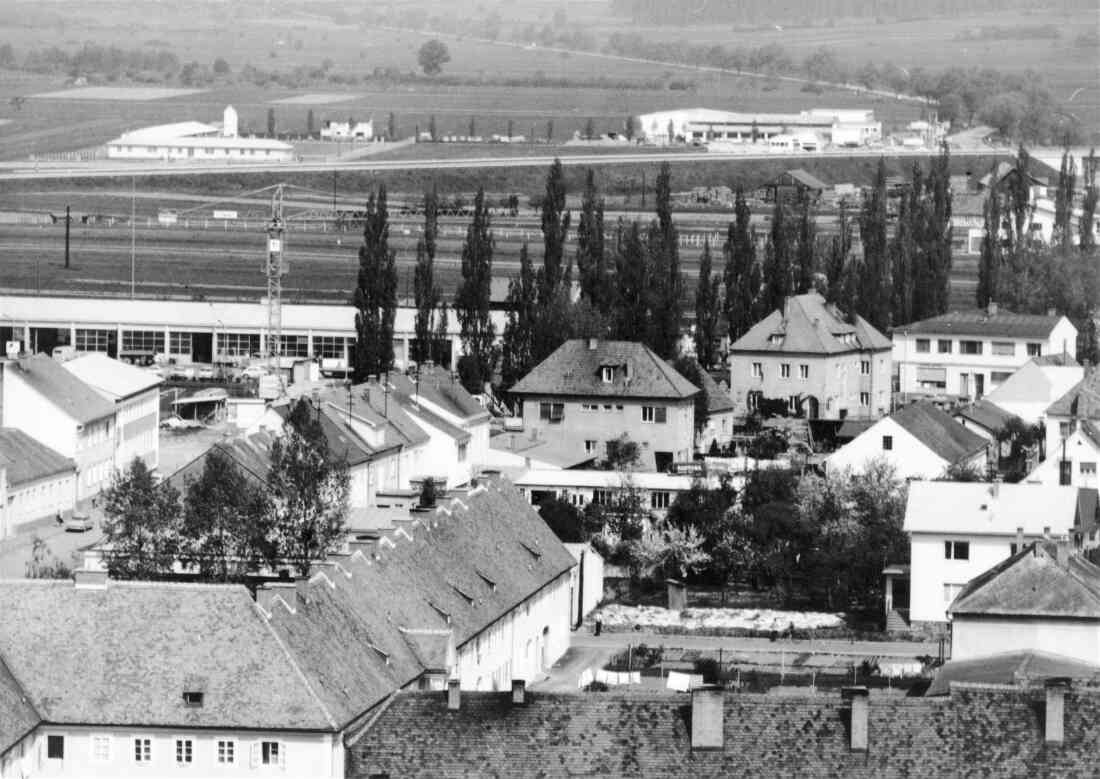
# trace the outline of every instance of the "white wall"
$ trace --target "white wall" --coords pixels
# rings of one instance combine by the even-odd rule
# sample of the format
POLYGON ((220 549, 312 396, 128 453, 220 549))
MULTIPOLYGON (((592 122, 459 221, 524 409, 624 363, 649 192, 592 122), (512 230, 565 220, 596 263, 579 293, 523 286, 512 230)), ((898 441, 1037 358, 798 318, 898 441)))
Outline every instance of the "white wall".
MULTIPOLYGON (((947 622, 946 610, 963 585, 1010 556, 1012 544, 1016 542, 1015 530, 1011 534, 982 536, 973 534, 946 534, 912 533, 911 539, 910 621, 947 622), (945 541, 965 541, 970 543, 968 560, 945 559, 945 541), (945 593, 945 585, 959 585, 950 593, 945 593)), ((1039 536, 1025 536, 1025 543, 1035 540, 1039 536)))
POLYGON ((854 472, 862 472, 872 460, 884 459, 896 468, 898 478, 911 478, 930 479, 940 477, 950 465, 892 419, 884 418, 829 456, 826 461, 826 469, 831 472, 849 469, 854 472), (892 449, 888 451, 883 450, 883 436, 892 437, 892 449))
POLYGON ((149 779, 177 779, 182 776, 207 777, 328 777, 340 779, 344 776, 344 757, 341 736, 331 734, 292 734, 276 732, 190 731, 183 729, 68 727, 43 725, 12 750, 0 763, 0 778, 17 777, 141 777, 149 779), (252 765, 253 746, 261 741, 276 741, 285 753, 285 765, 252 765), (151 762, 138 764, 134 760, 134 739, 138 736, 151 739, 151 762), (47 759, 47 738, 50 734, 64 736, 64 760, 47 759), (191 739, 193 748, 191 764, 176 764, 176 739, 191 739), (234 764, 217 763, 217 743, 220 739, 234 741, 234 764), (95 737, 106 737, 108 755, 106 760, 96 759, 93 748, 95 737))
MULTIPOLYGON (((75 472, 71 471, 42 479, 17 485, 7 484, 7 530, 9 534, 19 528, 22 524, 74 509, 76 494, 75 472)), ((0 538, 4 537, 3 529, 0 527, 0 538)))
POLYGON ((1036 650, 1062 655, 1093 664, 1100 664, 1100 622, 1093 620, 1061 620, 1037 618, 983 618, 959 616, 952 621, 951 660, 962 660, 985 656, 993 653, 1027 650, 1036 650))
MULTIPOLYGON (((1090 439, 1077 429, 1065 440, 1064 459, 1071 463, 1070 484, 1074 486, 1096 488, 1100 486, 1097 476, 1097 467, 1100 462, 1100 451, 1090 439), (1081 463, 1085 464, 1084 470, 1081 463)), ((1060 485, 1060 463, 1063 459, 1062 439, 1058 434, 1058 421, 1050 420, 1047 428, 1048 436, 1046 458, 1026 477, 1025 481, 1049 485, 1060 485)))
POLYGON ((116 458, 116 468, 125 469, 135 456, 141 458, 151 470, 159 466, 159 388, 153 388, 143 393, 117 403, 117 419, 120 441, 116 458))

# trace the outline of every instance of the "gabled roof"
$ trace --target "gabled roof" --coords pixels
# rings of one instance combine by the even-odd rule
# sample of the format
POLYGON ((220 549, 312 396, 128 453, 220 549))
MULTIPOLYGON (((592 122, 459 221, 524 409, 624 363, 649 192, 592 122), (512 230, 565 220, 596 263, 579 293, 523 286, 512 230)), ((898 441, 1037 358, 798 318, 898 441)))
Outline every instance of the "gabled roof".
POLYGON ((308 687, 295 664, 262 619, 246 587, 110 581, 105 588, 77 588, 72 581, 21 580, 0 582, 0 611, 4 616, 4 628, 0 633, 0 656, 42 718, 52 723, 113 726, 227 728, 334 731, 332 719, 308 687), (182 699, 186 681, 201 678, 204 695, 202 707, 187 707, 182 699))
POLYGON ((418 368, 419 376, 394 373, 389 375, 390 384, 401 394, 411 397, 417 394, 421 397, 439 407, 444 411, 460 418, 467 422, 488 419, 490 414, 471 394, 467 392, 455 375, 440 366, 434 365, 423 365, 418 368))
POLYGON ((0 462, 5 468, 9 488, 36 481, 61 473, 74 472, 76 468, 75 462, 41 443, 17 428, 0 427, 0 462))
POLYGON ((722 388, 706 370, 700 370, 702 389, 706 396, 708 414, 718 414, 733 411, 735 407, 730 393, 722 388))
POLYGON ((23 380, 36 392, 78 423, 85 424, 115 415, 115 404, 103 397, 95 390, 68 371, 59 363, 48 356, 39 354, 8 362, 4 370, 23 380))
POLYGON ((824 182, 802 169, 792 169, 786 171, 785 174, 802 185, 810 189, 823 190, 829 188, 824 182))
POLYGON ((342 722, 349 721, 427 671, 437 670, 441 639, 429 637, 453 631, 454 646, 460 647, 573 567, 575 560, 517 489, 501 479, 482 479, 480 484, 462 497, 441 501, 434 511, 412 513, 412 525, 386 534, 375 555, 331 556, 340 568, 311 580, 306 601, 293 612, 275 608, 270 623, 300 663, 313 688, 342 722))
POLYGON ((108 399, 114 402, 120 401, 154 388, 164 381, 161 377, 100 353, 89 353, 67 361, 62 364, 65 369, 108 399))
POLYGON ((990 315, 984 311, 967 311, 963 312, 952 312, 894 328, 894 334, 976 336, 1046 339, 1054 328, 1064 317, 1060 315, 1043 315, 1021 314, 1003 311, 990 315))
POLYGON ((1026 685, 1030 682, 1041 682, 1051 678, 1068 678, 1075 681, 1095 682, 1100 679, 1100 666, 1088 663, 1066 656, 1035 650, 1027 650, 993 654, 966 660, 949 661, 938 670, 932 683, 925 693, 926 697, 948 695, 951 684, 964 683, 976 683, 1014 685, 1026 685))
POLYGON ((1048 416, 1070 417, 1081 419, 1100 420, 1100 372, 1093 370, 1082 380, 1048 407, 1047 412, 1048 416))
POLYGON ((693 397, 699 390, 648 347, 640 342, 573 339, 563 344, 515 385, 510 392, 515 394, 645 398, 667 398, 680 399, 693 397), (615 371, 614 381, 607 383, 602 381, 601 368, 605 366, 619 367, 626 365, 627 371, 615 371))
POLYGON ((986 398, 956 410, 953 415, 957 418, 961 417, 993 433, 1001 431, 1014 416, 986 398))
POLYGON ((0 658, 0 757, 16 744, 41 721, 41 717, 31 703, 25 691, 0 658))
POLYGON ((1059 562, 1052 544, 1035 543, 972 580, 966 585, 948 608, 950 616, 988 616, 1043 617, 1100 620, 1100 568, 1078 555, 1070 554, 1064 562, 1059 562))
MULTIPOLYGON (((377 447, 370 447, 376 451, 386 450, 399 446, 414 446, 427 443, 431 438, 402 408, 401 397, 390 387, 384 387, 380 381, 369 381, 350 388, 350 409, 352 414, 374 428, 383 430, 383 443, 377 447)), ((349 407, 349 392, 343 388, 332 388, 320 391, 319 400, 332 405, 334 412, 338 409, 346 413, 349 407)))
POLYGON ((892 342, 858 315, 850 323, 840 310, 826 302, 820 294, 814 292, 787 298, 783 309, 774 311, 755 325, 731 346, 731 352, 758 352, 816 354, 834 354, 870 350, 887 350, 892 348, 892 342))
POLYGON ((930 402, 917 402, 903 407, 888 417, 916 438, 938 456, 951 465, 977 452, 989 444, 985 439, 957 422, 949 415, 930 402))
MULTIPOLYGON (((1018 528, 1023 528, 1026 535, 1033 537, 1042 535, 1047 527, 1056 537, 1072 533, 1078 520, 1079 488, 1071 486, 1047 485, 1028 483, 1008 484, 1000 483, 939 481, 913 481, 909 486, 903 530, 910 532, 1015 535, 1018 528)), ((1091 517, 1079 519, 1091 521, 1091 517)))
POLYGON ((219 451, 235 463, 243 476, 258 485, 266 485, 271 465, 271 447, 275 438, 265 431, 251 435, 227 439, 213 443, 211 447, 169 476, 167 481, 182 494, 186 493, 188 482, 201 476, 205 468, 206 460, 214 450, 219 451))

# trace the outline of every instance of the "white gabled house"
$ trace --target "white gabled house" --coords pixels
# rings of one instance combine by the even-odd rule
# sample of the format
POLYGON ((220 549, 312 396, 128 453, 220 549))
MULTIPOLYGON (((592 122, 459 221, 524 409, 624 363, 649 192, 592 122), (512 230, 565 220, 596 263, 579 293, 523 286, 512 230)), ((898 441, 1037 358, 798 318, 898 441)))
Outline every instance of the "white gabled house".
POLYGON ((1019 418, 1028 424, 1036 424, 1045 420, 1048 407, 1084 379, 1084 369, 1072 356, 1059 354, 1037 357, 1029 361, 1012 374, 999 386, 986 396, 987 400, 1006 412, 1019 418))

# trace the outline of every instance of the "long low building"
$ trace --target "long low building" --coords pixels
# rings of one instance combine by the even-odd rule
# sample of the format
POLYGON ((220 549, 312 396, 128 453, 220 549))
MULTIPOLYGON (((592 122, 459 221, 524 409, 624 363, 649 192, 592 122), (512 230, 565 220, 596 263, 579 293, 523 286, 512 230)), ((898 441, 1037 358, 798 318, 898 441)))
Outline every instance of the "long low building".
MULTIPOLYGON (((23 350, 50 353, 57 346, 72 345, 77 352, 100 352, 125 360, 146 360, 160 353, 180 363, 230 362, 254 355, 266 354, 268 335, 267 307, 260 302, 237 302, 0 295, 0 341, 21 341, 23 350)), ((322 359, 322 369, 346 370, 355 345, 355 308, 349 305, 282 304, 282 334, 279 352, 283 356, 322 359)), ((415 308, 399 307, 394 322, 395 363, 399 368, 408 365, 414 335, 415 308)), ((448 318, 452 367, 460 354, 459 327, 456 316, 448 318)), ((491 315, 498 334, 503 332, 505 313, 494 310, 491 315)))
POLYGON ((238 115, 231 105, 224 110, 222 124, 210 124, 194 121, 179 122, 142 128, 128 132, 106 144, 108 159, 211 161, 241 160, 250 161, 288 161, 294 159, 294 148, 289 144, 271 138, 243 137, 238 134, 238 115))
POLYGON ((874 118, 873 110, 851 109, 813 109, 796 113, 758 113, 736 112, 703 108, 691 108, 656 112, 639 116, 638 120, 643 137, 649 142, 662 145, 674 142, 710 141, 727 142, 768 142, 777 137, 813 133, 827 143, 840 146, 862 146, 882 139, 882 123, 874 118))

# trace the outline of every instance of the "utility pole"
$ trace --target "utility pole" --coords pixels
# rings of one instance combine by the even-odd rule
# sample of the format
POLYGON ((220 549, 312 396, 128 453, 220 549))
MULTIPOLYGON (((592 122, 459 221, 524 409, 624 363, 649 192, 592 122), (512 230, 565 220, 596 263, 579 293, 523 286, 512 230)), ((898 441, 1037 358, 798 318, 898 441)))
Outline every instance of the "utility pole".
POLYGON ((283 185, 276 186, 272 201, 272 216, 267 232, 267 259, 265 270, 267 285, 268 324, 267 335, 267 354, 270 373, 279 376, 279 356, 281 348, 282 321, 281 314, 282 277, 287 273, 287 264, 284 258, 284 239, 285 225, 283 215, 283 185))
POLYGON ((65 227, 65 243, 64 266, 66 269, 70 269, 70 236, 71 214, 71 210, 69 205, 66 206, 65 227))

